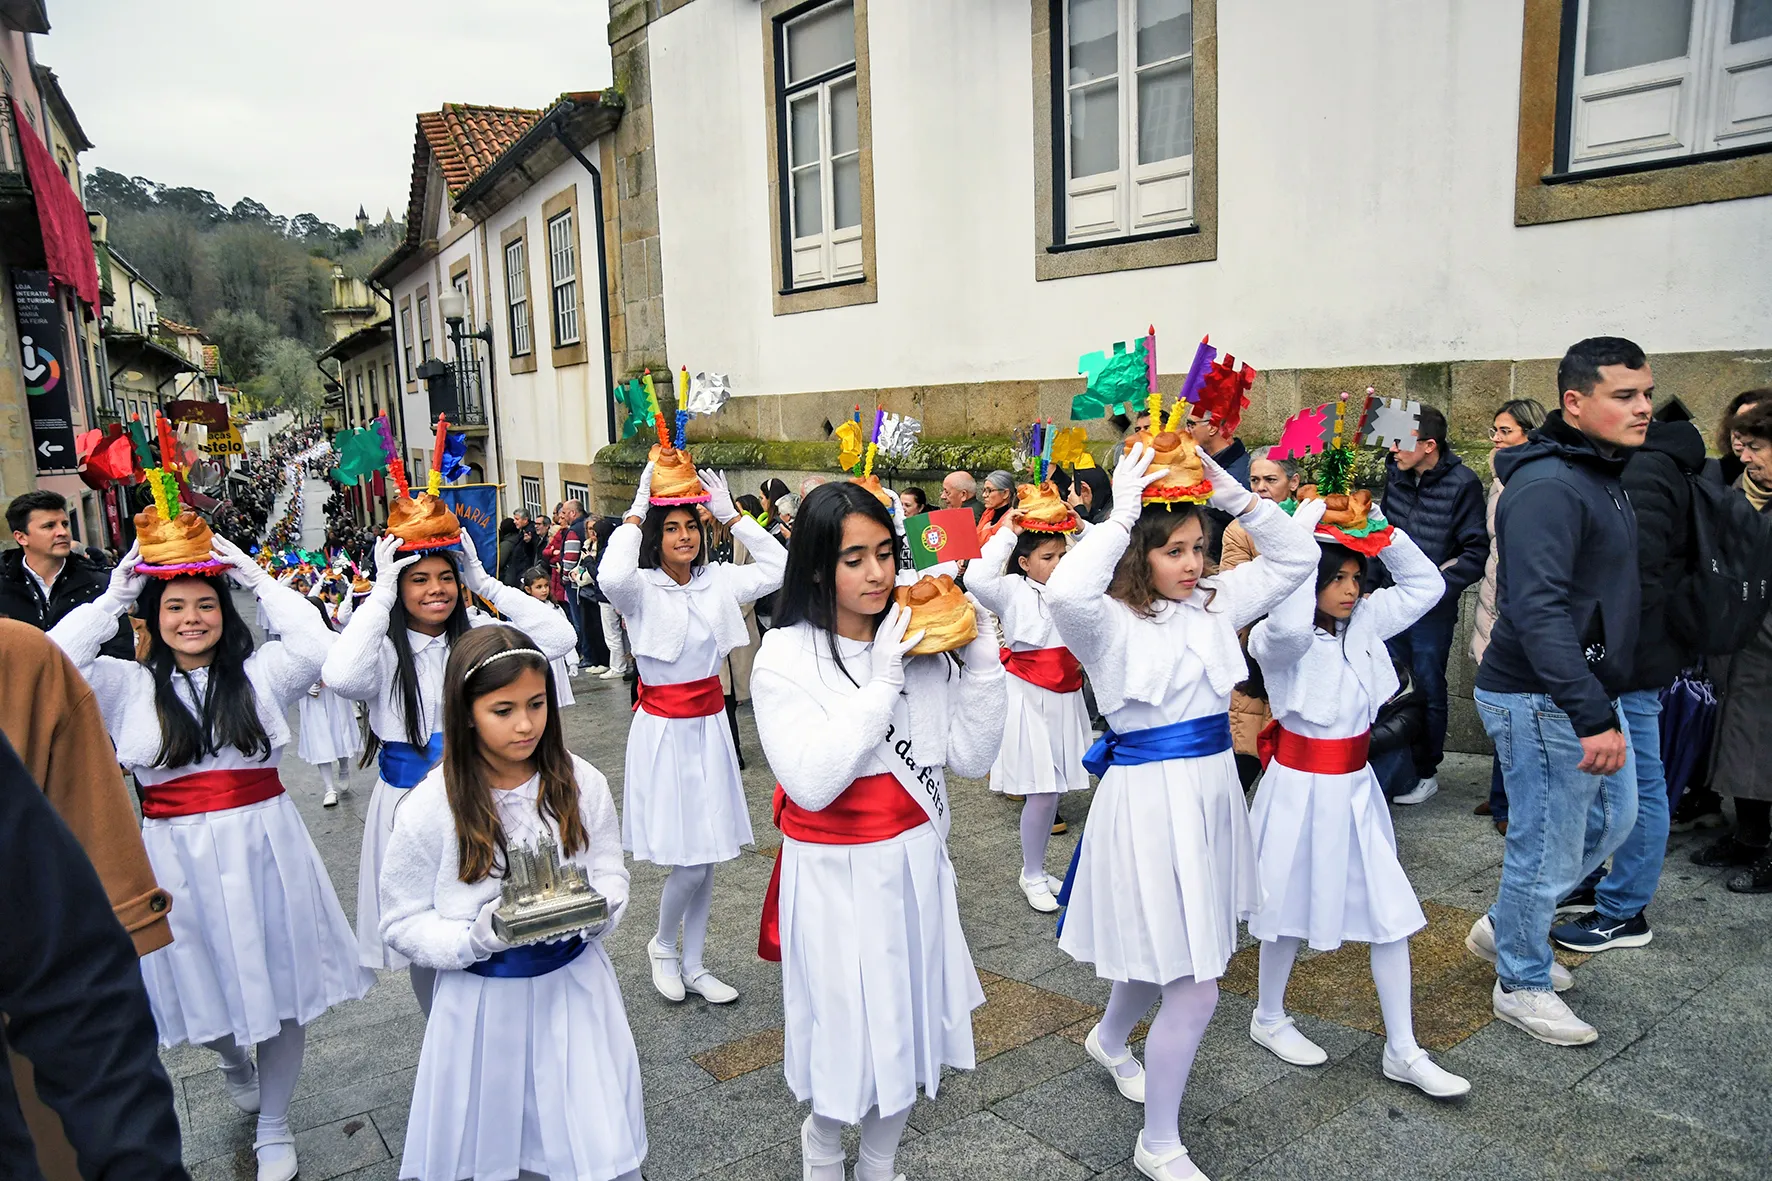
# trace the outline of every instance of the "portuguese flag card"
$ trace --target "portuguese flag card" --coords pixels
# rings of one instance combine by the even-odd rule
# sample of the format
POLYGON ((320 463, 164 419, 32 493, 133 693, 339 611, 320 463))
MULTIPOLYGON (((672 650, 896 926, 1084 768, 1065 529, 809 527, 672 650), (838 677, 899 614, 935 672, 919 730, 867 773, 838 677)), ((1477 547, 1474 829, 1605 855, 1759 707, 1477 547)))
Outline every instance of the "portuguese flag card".
POLYGON ((938 510, 908 518, 905 523, 907 536, 915 569, 922 570, 944 562, 975 559, 981 556, 976 523, 970 508, 938 510))

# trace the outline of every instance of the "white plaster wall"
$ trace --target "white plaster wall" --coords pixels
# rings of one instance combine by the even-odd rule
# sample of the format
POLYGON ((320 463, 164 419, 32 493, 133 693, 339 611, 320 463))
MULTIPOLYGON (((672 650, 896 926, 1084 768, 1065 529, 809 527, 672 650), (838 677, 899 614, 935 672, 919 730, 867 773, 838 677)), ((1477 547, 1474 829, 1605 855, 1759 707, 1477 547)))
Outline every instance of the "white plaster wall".
POLYGON ((782 317, 772 316, 761 20, 755 0, 699 0, 652 24, 649 39, 668 338, 673 366, 729 368, 738 394, 1072 376, 1078 355, 1158 325, 1172 366, 1201 332, 1261 368, 1557 356, 1575 339, 1600 332, 1630 336, 1652 352, 1772 347, 1772 197, 1520 228, 1512 224, 1522 13, 1521 0, 1453 0, 1437 4, 1223 0, 1219 6, 1219 244, 1217 261, 1035 283, 1031 71, 1028 0, 876 0, 869 13, 879 303, 782 317))

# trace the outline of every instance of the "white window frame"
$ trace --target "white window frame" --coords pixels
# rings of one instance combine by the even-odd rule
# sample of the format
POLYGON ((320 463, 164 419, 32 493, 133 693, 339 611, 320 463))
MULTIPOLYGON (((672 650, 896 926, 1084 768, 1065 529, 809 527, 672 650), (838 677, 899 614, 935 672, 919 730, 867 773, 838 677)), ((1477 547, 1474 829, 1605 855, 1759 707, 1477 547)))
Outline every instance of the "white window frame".
POLYGON ((412 311, 410 303, 405 303, 400 310, 401 331, 404 367, 404 380, 409 383, 415 380, 414 345, 412 311))
POLYGON ((1571 173, 1706 155, 1772 144, 1772 81, 1772 35, 1731 45, 1730 34, 1736 0, 1692 0, 1692 18, 1685 55, 1588 76, 1585 71, 1591 0, 1580 0, 1575 28, 1569 92, 1566 171, 1571 173), (1735 109, 1738 100, 1754 102, 1746 112, 1735 109))
POLYGON ((533 352, 533 340, 529 312, 526 237, 518 237, 504 248, 504 262, 507 297, 507 316, 511 357, 530 356, 533 352))
POLYGON ((554 347, 577 345, 581 340, 578 292, 576 251, 573 230, 573 209, 567 208, 546 221, 551 299, 551 327, 554 347))
POLYGON ((1061 39, 1061 68, 1054 82, 1054 102, 1061 105, 1065 200, 1065 243, 1104 240, 1190 228, 1194 225, 1193 152, 1144 165, 1138 162, 1138 75, 1187 63, 1190 68, 1190 114, 1197 100, 1192 69, 1194 55, 1191 43, 1187 52, 1142 65, 1137 63, 1137 0, 1116 0, 1118 20, 1116 74, 1073 85, 1070 81, 1070 0, 1059 0, 1061 19, 1055 32, 1061 39), (1072 96, 1083 91, 1100 88, 1111 81, 1118 91, 1118 167, 1111 171, 1073 178, 1070 165, 1072 96))
POLYGON ((519 477, 520 490, 523 506, 529 514, 532 521, 546 520, 544 493, 541 477, 523 475, 519 477))
POLYGON ((785 285, 791 290, 864 279, 865 266, 862 245, 864 215, 852 226, 836 228, 834 180, 836 164, 854 159, 860 167, 860 83, 853 47, 849 60, 811 78, 788 84, 792 68, 789 46, 789 29, 840 7, 853 8, 853 0, 836 0, 778 23, 776 53, 783 82, 778 104, 778 154, 780 161, 780 214, 784 238, 789 244, 784 265, 785 285), (833 154, 831 92, 847 84, 855 88, 858 107, 855 148, 837 155, 833 154), (812 161, 793 160, 792 110, 795 104, 814 95, 819 115, 818 160, 812 161), (816 168, 820 171, 820 231, 799 234, 794 196, 796 173, 816 168))
POLYGON ((430 361, 435 357, 431 330, 430 301, 428 294, 419 294, 415 302, 419 336, 421 361, 430 361))
POLYGON ((591 506, 589 485, 572 481, 562 480, 562 500, 577 500, 584 511, 588 514, 591 506))

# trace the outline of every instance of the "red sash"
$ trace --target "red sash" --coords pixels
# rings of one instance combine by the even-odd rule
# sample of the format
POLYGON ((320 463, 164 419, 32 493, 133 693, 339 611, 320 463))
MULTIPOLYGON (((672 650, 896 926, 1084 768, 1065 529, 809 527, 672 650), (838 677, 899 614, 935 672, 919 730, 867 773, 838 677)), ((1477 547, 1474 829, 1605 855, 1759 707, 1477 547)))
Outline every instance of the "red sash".
POLYGON ((1008 672, 1027 682, 1052 692, 1063 693, 1080 691, 1083 684, 1082 665, 1066 647, 1058 647, 1017 651, 1006 648, 1000 649, 1000 659, 1008 672))
MULTIPOLYGON (((778 784, 774 796, 774 821, 783 835, 802 842, 833 845, 857 845, 884 841, 929 822, 929 816, 892 773, 883 773, 858 778, 823 811, 809 811, 792 802, 778 784)), ((779 912, 781 858, 779 851, 764 900, 757 951, 761 959, 779 963, 781 959, 779 912)))
POLYGON ((669 718, 697 718, 721 713, 724 709, 724 696, 718 675, 694 681, 657 685, 648 684, 642 681, 638 683, 638 698, 634 706, 635 710, 643 708, 652 715, 669 718))
POLYGON ((1272 759, 1289 769, 1318 774, 1348 774, 1358 772, 1368 764, 1369 732, 1342 739, 1321 739, 1305 737, 1286 730, 1275 721, 1269 723, 1258 736, 1257 751, 1264 770, 1272 759))
POLYGON ((175 779, 144 787, 143 817, 158 819, 233 809, 273 798, 285 792, 276 767, 256 769, 218 770, 198 772, 175 779))

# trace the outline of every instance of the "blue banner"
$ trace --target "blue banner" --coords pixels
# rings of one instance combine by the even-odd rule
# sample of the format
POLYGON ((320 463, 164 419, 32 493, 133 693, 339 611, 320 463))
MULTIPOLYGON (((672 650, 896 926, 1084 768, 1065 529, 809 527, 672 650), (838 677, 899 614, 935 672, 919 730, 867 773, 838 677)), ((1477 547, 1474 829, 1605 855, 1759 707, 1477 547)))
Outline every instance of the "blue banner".
POLYGON ((472 543, 482 565, 490 572, 497 569, 497 530, 499 522, 498 485, 492 484, 443 485, 440 491, 441 499, 457 517, 465 535, 472 543))

